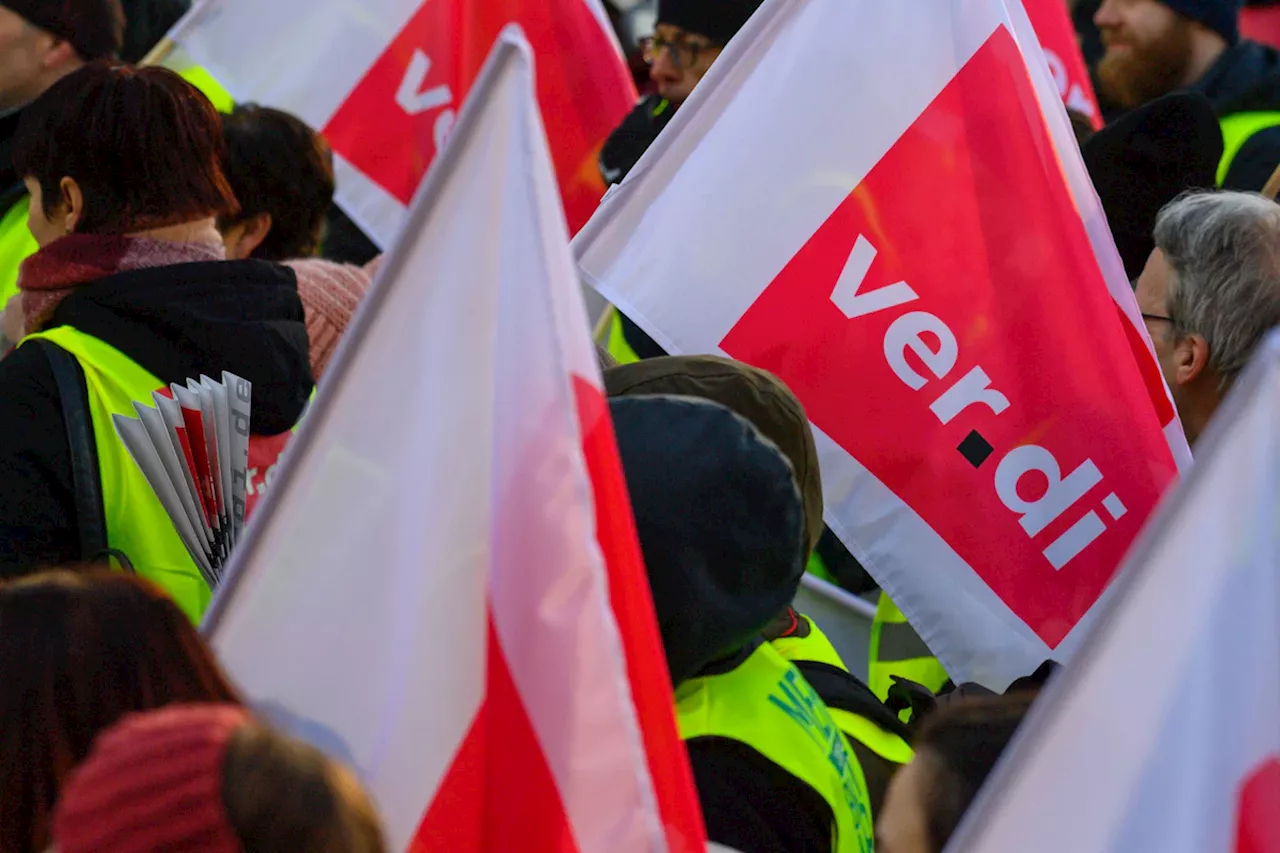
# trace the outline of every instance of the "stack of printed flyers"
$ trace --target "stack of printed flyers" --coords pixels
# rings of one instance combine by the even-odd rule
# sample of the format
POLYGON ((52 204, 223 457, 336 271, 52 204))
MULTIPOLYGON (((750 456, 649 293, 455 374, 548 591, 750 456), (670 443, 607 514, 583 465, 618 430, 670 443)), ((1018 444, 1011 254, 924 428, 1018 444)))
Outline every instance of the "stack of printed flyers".
POLYGON ((224 371, 221 383, 202 375, 199 381, 189 380, 185 388, 176 383, 153 394, 154 408, 135 401, 136 418, 118 414, 113 416, 116 431, 173 522, 177 532, 211 588, 218 586, 231 551, 244 528, 252 383, 224 371))

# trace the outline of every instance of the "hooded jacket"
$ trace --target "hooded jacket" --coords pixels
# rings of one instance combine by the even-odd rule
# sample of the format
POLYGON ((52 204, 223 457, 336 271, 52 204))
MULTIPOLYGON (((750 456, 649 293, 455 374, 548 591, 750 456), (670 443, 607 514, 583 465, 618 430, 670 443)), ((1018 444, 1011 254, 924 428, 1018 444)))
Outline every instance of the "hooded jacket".
POLYGON ((746 420, 782 451, 792 466, 802 496, 807 542, 810 550, 816 546, 823 529, 823 496, 817 453, 811 428, 802 405, 791 390, 774 375, 752 366, 717 356, 664 356, 609 368, 603 374, 606 393, 609 397, 644 395, 677 395, 709 400, 724 406, 746 420))
POLYGON ((607 395, 611 397, 650 394, 665 394, 695 397, 719 403, 747 420, 780 448, 792 464, 803 499, 809 550, 817 552, 827 573, 847 589, 858 593, 872 584, 863 568, 823 523, 823 501, 819 465, 811 427, 800 401, 780 379, 765 371, 720 356, 658 356, 625 365, 606 365, 603 376, 607 395))
MULTIPOLYGON (((716 403, 684 397, 640 396, 611 399, 610 408, 673 687, 693 677, 731 672, 761 643, 760 631, 791 601, 798 587, 807 546, 802 505, 790 464, 778 449, 745 420, 716 403)), ((686 742, 710 840, 746 853, 830 850, 833 814, 830 807, 818 792, 744 743, 710 736, 686 742)))
MULTIPOLYGON (((110 345, 167 384, 228 370, 253 382, 252 432, 257 436, 285 433, 297 423, 314 387, 309 365, 308 339, 293 271, 261 260, 196 262, 120 272, 81 286, 59 304, 45 328, 71 326, 110 345)), ((46 355, 36 346, 21 346, 0 363, 0 579, 80 559, 70 454, 57 387, 46 355)))
MULTIPOLYGON (((807 546, 813 548, 823 534, 823 500, 818 458, 813 433, 802 404, 780 379, 763 370, 718 356, 679 356, 655 358, 604 370, 605 392, 611 397, 661 394, 693 397, 721 404, 749 422, 787 457, 794 472, 803 502, 807 546)), ((901 734, 895 715, 878 701, 867 686, 847 671, 807 661, 797 665, 827 705, 862 716, 890 732, 901 734)), ((874 815, 880 806, 889 780, 896 767, 852 737, 848 738, 865 775, 874 815)), ((805 638, 810 634, 812 623, 788 606, 763 630, 764 639, 805 638)), ((796 663, 796 659, 784 651, 783 656, 796 663)))
MULTIPOLYGON (((1190 88, 1205 95, 1210 101, 1219 119, 1242 113, 1280 111, 1280 52, 1270 47, 1249 41, 1241 41, 1228 47, 1210 69, 1190 88)), ((1252 135, 1235 156, 1222 183, 1224 188, 1257 192, 1261 190, 1280 162, 1280 126, 1263 129, 1252 135)))
POLYGON ((676 109, 676 105, 655 94, 644 97, 611 133, 602 147, 598 161, 599 170, 606 186, 616 184, 623 180, 669 121, 676 109))

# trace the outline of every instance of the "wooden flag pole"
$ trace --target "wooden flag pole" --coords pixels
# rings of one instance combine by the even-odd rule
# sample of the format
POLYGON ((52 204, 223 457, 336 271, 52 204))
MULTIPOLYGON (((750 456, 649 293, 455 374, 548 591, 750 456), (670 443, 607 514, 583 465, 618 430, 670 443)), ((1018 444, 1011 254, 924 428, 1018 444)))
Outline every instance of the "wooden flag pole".
POLYGON ((607 348, 609 333, 616 310, 615 306, 609 305, 607 309, 603 312, 593 332, 593 340, 598 344, 607 348))
POLYGON ((166 36, 159 41, 152 49, 138 64, 142 66, 151 66, 160 65, 165 62, 175 49, 176 45, 171 39, 166 36))
POLYGON ((1261 194, 1267 198, 1272 200, 1276 199, 1278 193, 1280 193, 1280 165, 1276 169, 1272 174, 1262 189, 1261 194))

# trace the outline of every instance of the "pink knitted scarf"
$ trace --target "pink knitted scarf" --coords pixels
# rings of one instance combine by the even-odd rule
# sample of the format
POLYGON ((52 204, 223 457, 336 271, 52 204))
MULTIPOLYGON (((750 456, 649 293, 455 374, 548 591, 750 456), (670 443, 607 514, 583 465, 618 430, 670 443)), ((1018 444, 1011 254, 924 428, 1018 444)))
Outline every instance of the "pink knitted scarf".
POLYGON ((114 235, 72 234, 52 242, 23 262, 18 280, 26 335, 43 330, 60 302, 79 287, 117 273, 186 263, 224 259, 224 252, 220 247, 204 243, 163 241, 149 238, 114 235))

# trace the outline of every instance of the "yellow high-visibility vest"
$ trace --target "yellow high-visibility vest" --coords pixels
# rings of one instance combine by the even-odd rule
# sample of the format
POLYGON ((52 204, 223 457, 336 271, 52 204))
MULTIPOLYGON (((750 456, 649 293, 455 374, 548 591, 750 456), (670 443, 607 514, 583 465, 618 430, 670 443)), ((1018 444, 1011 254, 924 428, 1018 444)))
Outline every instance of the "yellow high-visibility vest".
MULTIPOLYGON (((1220 126, 1223 134, 1224 146, 1223 154, 1217 170, 1216 182, 1219 187, 1223 185, 1234 160, 1248 140, 1258 132, 1280 125, 1280 111, 1263 111, 1235 113, 1220 119, 1220 126)), ((1256 186, 1255 191, 1263 189, 1256 186)))
POLYGON ((22 343, 42 338, 75 356, 84 373, 98 459, 108 547, 123 552, 130 560, 137 574, 163 587, 192 621, 197 623, 211 600, 211 591, 164 508, 115 431, 111 416, 116 413, 135 417, 134 401, 151 404, 153 392, 164 387, 164 383, 111 345, 66 325, 25 337, 22 343))
POLYGON ((22 262, 36 252, 39 248, 28 226, 28 217, 30 197, 24 194, 0 219, 0 310, 18 292, 17 283, 22 262))
POLYGON ((870 853, 873 849, 873 832, 869 800, 862 770, 826 705, 801 675, 768 643, 762 643, 743 663, 727 673, 695 678, 682 683, 676 692, 676 712, 681 737, 688 742, 704 736, 726 738, 744 743, 821 794, 834 815, 832 849, 838 853, 870 853))
MULTIPOLYGON (((885 730, 872 721, 860 715, 838 708, 829 708, 834 720, 847 737, 861 743, 877 755, 895 764, 906 764, 913 756, 913 751, 907 742, 899 735, 885 730)), ((773 640, 772 644, 782 657, 793 664, 807 661, 825 664, 848 673, 848 668, 832 644, 816 623, 802 614, 797 614, 798 618, 806 621, 810 629, 807 636, 789 636, 773 640)))
POLYGON ((888 596, 881 591, 871 631, 868 685, 880 701, 885 701, 894 675, 916 682, 935 693, 949 680, 949 676, 898 608, 888 596))
POLYGON ((203 93, 212 103, 219 113, 228 114, 235 108, 235 100, 226 89, 205 69, 199 66, 193 66, 177 72, 187 81, 203 93))

